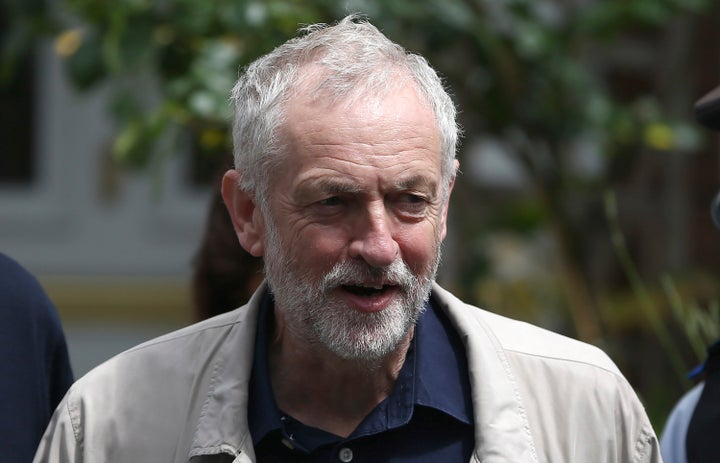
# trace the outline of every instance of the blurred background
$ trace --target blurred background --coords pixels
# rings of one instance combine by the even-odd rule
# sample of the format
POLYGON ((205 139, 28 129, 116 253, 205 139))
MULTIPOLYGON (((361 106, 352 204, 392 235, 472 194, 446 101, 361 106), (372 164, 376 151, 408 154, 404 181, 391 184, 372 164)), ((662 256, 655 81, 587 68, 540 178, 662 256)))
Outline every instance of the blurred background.
POLYGON ((199 319, 190 288, 194 265, 218 178, 230 152, 228 95, 239 68, 293 35, 300 24, 333 21, 350 12, 363 12, 392 39, 427 57, 446 81, 458 105, 465 135, 459 154, 462 172, 455 188, 449 229, 439 281, 468 302, 599 345, 613 357, 642 398, 659 433, 673 402, 692 385, 685 374, 704 358, 705 348, 719 333, 720 235, 712 226, 708 207, 720 183, 717 136, 695 126, 692 103, 720 82, 720 4, 709 0, 379 0, 372 1, 288 0, 4 0, 0 10, 0 249, 37 274, 61 314, 77 376, 128 346, 199 319))

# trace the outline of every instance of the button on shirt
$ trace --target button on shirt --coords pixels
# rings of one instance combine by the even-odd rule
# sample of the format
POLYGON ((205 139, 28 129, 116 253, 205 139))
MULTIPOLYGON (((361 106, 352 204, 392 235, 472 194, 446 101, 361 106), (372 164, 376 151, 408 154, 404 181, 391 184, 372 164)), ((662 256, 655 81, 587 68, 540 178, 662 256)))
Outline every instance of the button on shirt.
POLYGON ((267 356, 270 322, 273 306, 272 297, 266 296, 260 312, 250 390, 249 423, 258 462, 414 462, 468 462, 474 446, 474 432, 467 364, 463 345, 444 314, 429 301, 417 325, 414 336, 392 393, 372 411, 350 436, 344 438, 301 423, 278 408, 271 388, 267 356))

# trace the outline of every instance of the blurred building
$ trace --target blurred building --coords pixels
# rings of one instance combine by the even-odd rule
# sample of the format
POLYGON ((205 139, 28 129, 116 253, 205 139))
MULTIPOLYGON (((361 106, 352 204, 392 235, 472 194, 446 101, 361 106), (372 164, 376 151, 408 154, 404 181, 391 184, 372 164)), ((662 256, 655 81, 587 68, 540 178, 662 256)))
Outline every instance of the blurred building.
POLYGON ((79 374, 114 352, 155 334, 189 322, 191 315, 188 285, 192 256, 201 235, 209 188, 195 185, 189 179, 189 166, 179 155, 161 163, 158 171, 129 172, 114 161, 110 153, 112 123, 108 113, 108 88, 80 94, 70 86, 58 58, 48 49, 42 49, 19 69, 13 82, 0 95, 0 250, 19 261, 37 275, 60 310, 68 336, 74 366, 79 374))

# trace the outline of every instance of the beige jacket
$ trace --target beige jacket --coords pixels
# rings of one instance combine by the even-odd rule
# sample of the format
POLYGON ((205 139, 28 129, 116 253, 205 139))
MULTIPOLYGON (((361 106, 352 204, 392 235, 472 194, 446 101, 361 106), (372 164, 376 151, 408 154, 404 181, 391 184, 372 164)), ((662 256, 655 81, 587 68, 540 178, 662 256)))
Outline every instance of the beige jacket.
MULTIPOLYGON (((244 307, 144 343, 107 361, 76 382, 56 411, 37 452, 34 462, 136 463, 141 462, 255 462, 246 415, 256 322, 263 286, 244 307)), ((661 462, 657 439, 638 397, 610 359, 596 348, 524 323, 511 320, 465 304, 437 285, 433 288, 433 298, 447 313, 466 344, 476 427, 476 446, 471 462, 495 463, 520 462, 661 462)))

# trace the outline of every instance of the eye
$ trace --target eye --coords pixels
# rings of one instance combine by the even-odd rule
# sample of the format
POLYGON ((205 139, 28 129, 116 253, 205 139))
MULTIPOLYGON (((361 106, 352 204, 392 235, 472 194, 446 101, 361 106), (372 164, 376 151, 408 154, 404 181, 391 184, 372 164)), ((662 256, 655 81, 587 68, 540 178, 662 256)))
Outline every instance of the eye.
POLYGON ((425 215, 429 202, 427 198, 424 195, 415 193, 399 193, 392 200, 394 207, 400 214, 411 217, 420 217, 425 215))
POLYGON ((423 204, 427 202, 425 198, 422 196, 417 194, 407 193, 402 195, 401 194, 401 199, 410 204, 417 203, 423 204))
POLYGON ((322 206, 329 206, 327 207, 337 206, 341 205, 343 202, 342 198, 339 196, 333 196, 320 200, 319 203, 322 206))

